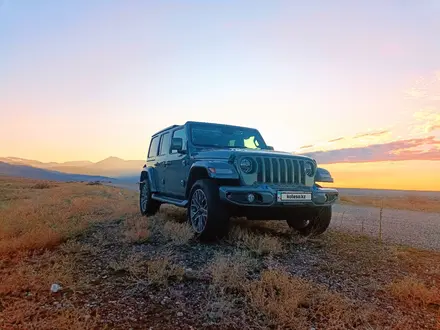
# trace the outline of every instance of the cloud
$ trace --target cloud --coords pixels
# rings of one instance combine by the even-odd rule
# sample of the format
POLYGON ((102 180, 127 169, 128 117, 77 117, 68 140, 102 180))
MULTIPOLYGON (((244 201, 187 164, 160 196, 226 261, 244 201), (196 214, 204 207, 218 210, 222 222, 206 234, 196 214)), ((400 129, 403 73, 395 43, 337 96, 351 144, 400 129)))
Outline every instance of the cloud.
POLYGON ((340 138, 336 138, 328 141, 330 143, 331 143, 343 140, 345 138, 343 137, 338 137, 340 138))
POLYGON ((354 139, 360 138, 363 137, 375 137, 384 135, 390 133, 390 131, 386 130, 382 130, 378 131, 364 133, 360 133, 355 136, 354 135, 354 139))
POLYGON ((413 133, 430 133, 436 130, 440 129, 440 111, 435 108, 428 108, 414 113, 414 117, 417 123, 413 125, 413 133))
POLYGON ((440 141, 433 136, 429 136, 431 137, 412 139, 400 140, 386 143, 369 145, 364 147, 355 147, 324 151, 320 151, 302 154, 316 159, 321 164, 360 162, 396 161, 409 160, 440 160, 440 141))
POLYGON ((413 88, 409 90, 404 93, 406 94, 412 98, 417 99, 425 97, 427 94, 427 92, 425 90, 413 88))
POLYGON ((308 149, 313 147, 315 146, 311 144, 309 145, 301 146, 300 149, 308 149))

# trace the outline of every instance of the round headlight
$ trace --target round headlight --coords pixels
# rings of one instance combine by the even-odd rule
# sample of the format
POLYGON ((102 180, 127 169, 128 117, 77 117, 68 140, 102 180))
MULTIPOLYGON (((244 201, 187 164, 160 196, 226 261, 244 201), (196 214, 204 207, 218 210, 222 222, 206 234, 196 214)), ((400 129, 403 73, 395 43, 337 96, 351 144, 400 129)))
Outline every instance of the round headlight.
POLYGON ((304 166, 304 169, 307 176, 312 177, 314 174, 314 167, 312 163, 310 162, 306 162, 304 166))
POLYGON ((243 158, 240 163, 240 167, 243 172, 247 174, 251 173, 253 169, 253 164, 251 159, 247 158, 243 158))

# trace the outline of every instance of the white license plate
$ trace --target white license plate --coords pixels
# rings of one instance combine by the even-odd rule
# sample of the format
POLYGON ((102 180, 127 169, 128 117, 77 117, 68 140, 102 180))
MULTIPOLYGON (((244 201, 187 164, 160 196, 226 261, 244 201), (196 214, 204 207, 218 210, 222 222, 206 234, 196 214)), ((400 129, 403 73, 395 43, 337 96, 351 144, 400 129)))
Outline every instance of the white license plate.
POLYGON ((309 201, 313 198, 312 197, 311 193, 304 193, 292 191, 279 191, 277 195, 277 201, 280 202, 286 201, 290 202, 301 201, 309 201))

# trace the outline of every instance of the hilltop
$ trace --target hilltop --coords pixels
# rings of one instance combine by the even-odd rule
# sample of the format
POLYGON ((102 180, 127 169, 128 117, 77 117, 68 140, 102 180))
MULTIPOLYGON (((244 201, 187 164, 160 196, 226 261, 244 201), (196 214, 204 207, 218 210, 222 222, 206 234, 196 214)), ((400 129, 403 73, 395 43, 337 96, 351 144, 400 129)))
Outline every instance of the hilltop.
MULTIPOLYGON (((26 159, 14 157, 0 157, 0 162, 14 166, 29 166, 35 168, 71 174, 91 175, 96 176, 114 177, 138 175, 140 170, 145 162, 144 160, 126 160, 112 156, 97 162, 86 161, 88 160, 80 161, 70 161, 58 163, 59 162, 42 162, 35 160, 26 159)), ((0 174, 4 174, 8 175, 8 173, 0 170, 0 174)), ((32 178, 37 178, 39 177, 32 176, 32 178)), ((45 179, 42 176, 41 179, 45 179)))

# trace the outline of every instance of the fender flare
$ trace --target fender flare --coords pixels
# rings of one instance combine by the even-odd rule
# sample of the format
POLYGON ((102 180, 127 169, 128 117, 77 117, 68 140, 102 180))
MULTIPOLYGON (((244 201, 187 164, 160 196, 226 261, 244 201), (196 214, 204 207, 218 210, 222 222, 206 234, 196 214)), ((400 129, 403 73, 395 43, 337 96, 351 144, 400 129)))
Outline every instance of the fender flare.
POLYGON ((194 170, 202 168, 205 169, 209 177, 209 178, 220 179, 239 179, 239 175, 233 164, 225 161, 211 160, 212 161, 198 161, 192 164, 190 171, 190 175, 194 170))
POLYGON ((147 179, 151 188, 151 191, 157 191, 156 182, 155 184, 155 180, 151 179, 154 178, 154 173, 153 168, 149 167, 144 167, 142 170, 140 177, 140 182, 138 183, 143 183, 147 179))
POLYGON ((239 180, 240 176, 232 163, 229 163, 224 161, 208 160, 194 162, 189 170, 188 179, 186 185, 186 197, 188 197, 192 186, 198 178, 207 178, 219 180, 239 180))
POLYGON ((322 182, 333 183, 334 181, 334 180, 329 171, 323 168, 319 167, 318 167, 315 174, 315 182, 322 182))

